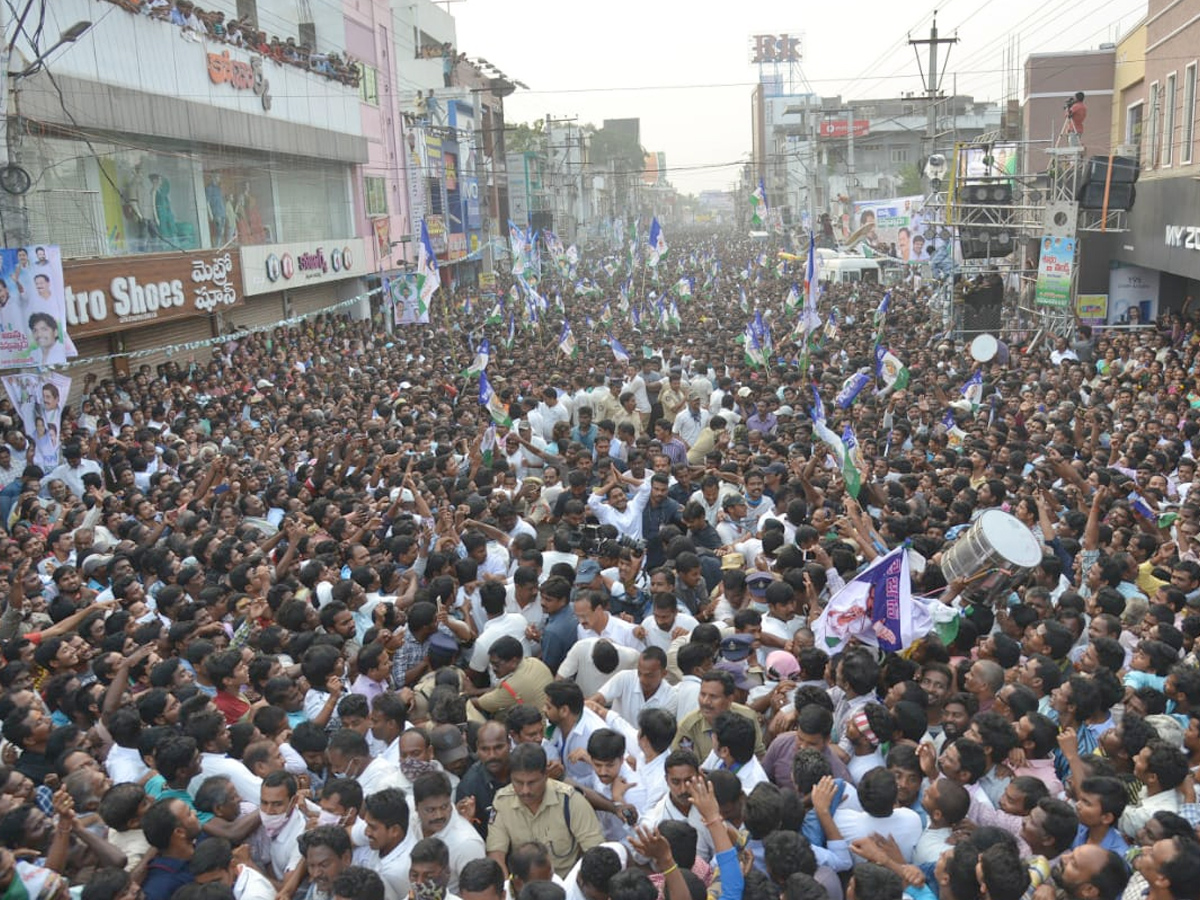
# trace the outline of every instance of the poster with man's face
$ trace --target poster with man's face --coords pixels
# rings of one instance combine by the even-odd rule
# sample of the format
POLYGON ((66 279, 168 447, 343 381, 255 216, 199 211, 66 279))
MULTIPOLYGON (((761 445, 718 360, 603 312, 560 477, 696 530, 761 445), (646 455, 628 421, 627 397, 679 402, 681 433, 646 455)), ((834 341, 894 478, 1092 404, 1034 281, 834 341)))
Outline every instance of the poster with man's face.
POLYGON ((21 419, 22 429, 35 449, 34 464, 47 471, 59 465, 62 427, 62 411, 67 402, 72 380, 68 376, 57 373, 24 374, 4 376, 3 381, 5 391, 21 419))
POLYGON ((29 367, 44 367, 64 364, 78 354, 66 331, 66 311, 64 278, 59 247, 54 245, 33 245, 26 247, 0 249, 0 368, 29 367))

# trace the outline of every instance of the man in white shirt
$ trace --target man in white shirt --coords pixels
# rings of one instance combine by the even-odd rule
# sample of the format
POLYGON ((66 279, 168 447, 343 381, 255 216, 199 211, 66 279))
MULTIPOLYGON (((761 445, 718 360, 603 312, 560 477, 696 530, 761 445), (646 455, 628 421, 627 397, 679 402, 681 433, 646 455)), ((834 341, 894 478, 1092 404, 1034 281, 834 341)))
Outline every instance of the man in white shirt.
POLYGON ((413 783, 412 795, 418 818, 418 838, 437 838, 445 844, 449 852, 450 862, 448 891, 458 893, 458 878, 464 866, 473 859, 483 859, 486 854, 484 842, 473 826, 455 810, 450 781, 445 773, 435 772, 418 777, 413 783))
POLYGON ((636 648, 615 643, 607 638, 592 637, 578 641, 573 645, 560 665, 557 673, 560 678, 573 681, 578 684, 586 697, 594 696, 617 672, 635 669, 640 655, 636 648))
POLYGON ((754 755, 757 737, 754 725, 750 720, 730 710, 718 715, 713 725, 713 748, 702 765, 705 770, 721 769, 733 772, 741 782, 744 793, 749 794, 757 784, 769 782, 769 777, 754 755))
POLYGON ((635 365, 630 365, 628 372, 628 379, 622 387, 620 393, 631 393, 635 399, 635 408, 641 419, 642 430, 644 431, 652 408, 647 389, 646 381, 635 365))
POLYGON ((588 757, 593 771, 589 777, 578 781, 590 803, 593 799, 591 792, 599 796, 600 804, 593 803, 602 830, 607 840, 626 844, 633 831, 630 819, 636 820, 648 806, 646 791, 641 782, 640 773, 635 773, 625 760, 627 748, 624 736, 615 730, 604 728, 592 733, 587 744, 588 757), (613 812, 604 807, 613 804, 613 812))
POLYGON ((602 487, 588 497, 588 506, 600 523, 613 525, 623 535, 636 540, 642 540, 642 514, 649 500, 651 484, 649 476, 640 482, 614 470, 610 480, 602 487), (632 498, 628 498, 625 489, 618 483, 621 481, 637 486, 632 498))
POLYGON ((298 784, 295 777, 284 771, 276 771, 269 774, 262 782, 259 805, 263 831, 269 840, 269 851, 272 873, 275 879, 282 881, 302 862, 302 855, 297 841, 306 828, 306 819, 299 805, 302 801, 298 793, 298 784))
POLYGON ((658 647, 650 647, 642 652, 635 671, 626 670, 616 674, 591 698, 608 707, 627 722, 635 723, 644 708, 663 708, 674 717, 677 711, 675 688, 665 681, 667 662, 665 650, 658 647))
POLYGON ((415 829, 409 829, 410 809, 404 794, 400 789, 390 788, 365 796, 364 804, 367 841, 370 851, 362 864, 378 872, 384 884, 384 900, 407 900, 410 890, 409 874, 411 849, 416 842, 415 829))
POLYGON ((668 793, 651 807, 640 823, 654 829, 663 821, 673 821, 686 822, 697 831, 697 856, 706 861, 711 861, 715 853, 711 838, 699 812, 692 804, 689 792, 689 782, 700 775, 700 764, 691 750, 678 750, 668 753, 663 763, 668 793))
POLYGON ((189 718, 185 731, 187 735, 194 738, 201 750, 200 771, 188 784, 188 792, 194 796, 205 779, 214 775, 222 775, 228 777, 242 799, 252 803, 258 802, 262 787, 262 779, 255 775, 240 761, 228 756, 231 740, 224 715, 214 709, 210 712, 200 712, 189 718))
POLYGON ((673 641, 679 638, 690 634, 699 623, 695 618, 688 614, 680 611, 678 603, 672 594, 655 595, 652 615, 644 618, 641 624, 643 639, 647 646, 659 647, 665 652, 669 650, 673 641))
POLYGON ((896 807, 898 789, 893 775, 884 767, 880 766, 866 773, 858 784, 858 798, 861 811, 840 807, 835 814, 834 820, 845 841, 851 845, 856 839, 877 835, 894 838, 906 863, 912 863, 915 848, 923 830, 920 816, 912 809, 896 807))
POLYGON ((702 407, 702 394, 693 387, 689 392, 688 403, 686 407, 677 414, 672 425, 672 433, 676 434, 689 448, 695 443, 701 432, 708 424, 712 414, 702 407))
POLYGON ((83 459, 81 449, 78 444, 68 444, 63 449, 64 462, 42 478, 42 484, 47 485, 51 481, 57 479, 62 480, 76 497, 82 498, 85 492, 83 481, 83 476, 89 473, 100 475, 102 471, 98 462, 83 459))
POLYGON ((543 392, 543 401, 537 408, 541 422, 541 437, 548 442, 553 442, 553 431, 555 424, 561 421, 569 424, 571 416, 570 411, 566 403, 561 400, 556 390, 548 386, 543 392))
POLYGON ((946 778, 941 778, 934 781, 925 789, 920 802, 930 819, 915 848, 913 862, 919 866, 936 862, 947 847, 954 827, 965 818, 970 806, 970 797, 961 785, 946 778))
POLYGON ((640 651, 644 644, 635 634, 637 626, 611 615, 606 608, 607 596, 599 590, 583 590, 574 603, 574 610, 578 623, 578 639, 583 640, 589 638, 607 638, 614 643, 633 648, 640 651))
POLYGON ((105 760, 105 768, 113 784, 119 784, 127 782, 140 782, 149 770, 137 749, 136 744, 141 732, 141 718, 136 708, 124 707, 114 712, 109 722, 109 731, 115 741, 105 760))
POLYGON ((645 806, 640 809, 639 815, 658 803, 668 793, 665 766, 676 731, 675 715, 662 708, 645 708, 639 715, 636 725, 628 722, 620 716, 598 704, 588 704, 606 722, 607 726, 625 737, 627 754, 633 758, 638 781, 645 792, 645 806))
POLYGON ((390 788, 401 789, 405 781, 398 766, 381 756, 372 759, 365 737, 352 729, 343 728, 331 734, 326 753, 330 775, 336 778, 345 777, 356 778, 362 787, 365 796, 390 788))
POLYGON ((566 778, 579 782, 586 780, 593 772, 587 755, 588 740, 594 731, 605 728, 604 722, 596 713, 585 707, 583 694, 578 685, 572 682, 554 681, 545 687, 546 699, 543 712, 553 727, 553 731, 545 742, 547 757, 551 760, 558 760, 564 767, 566 778))
POLYGON ((489 662, 490 647, 502 636, 512 636, 521 642, 526 656, 533 656, 533 647, 525 637, 529 622, 523 614, 506 612, 507 594, 505 584, 490 582, 481 586, 479 593, 482 607, 487 617, 484 627, 475 641, 469 665, 472 681, 479 687, 493 686, 496 682, 490 673, 489 662))

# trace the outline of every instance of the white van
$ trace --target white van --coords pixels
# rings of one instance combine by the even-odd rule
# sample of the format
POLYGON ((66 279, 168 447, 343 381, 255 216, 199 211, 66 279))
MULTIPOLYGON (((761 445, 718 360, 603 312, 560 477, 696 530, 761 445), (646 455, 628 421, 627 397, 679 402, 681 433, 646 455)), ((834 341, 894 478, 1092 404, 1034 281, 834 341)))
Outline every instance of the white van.
POLYGON ((824 280, 836 283, 846 283, 859 282, 880 283, 880 266, 877 260, 859 256, 841 256, 822 260, 820 277, 824 280))

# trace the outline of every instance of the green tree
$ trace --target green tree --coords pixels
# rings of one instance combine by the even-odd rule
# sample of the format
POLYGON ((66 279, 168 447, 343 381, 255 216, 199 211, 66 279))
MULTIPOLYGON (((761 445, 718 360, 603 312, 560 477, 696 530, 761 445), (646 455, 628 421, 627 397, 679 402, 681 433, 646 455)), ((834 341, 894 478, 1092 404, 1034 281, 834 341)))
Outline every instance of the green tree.
POLYGON ((643 171, 645 163, 645 149, 637 142, 629 139, 627 133, 616 129, 602 127, 598 129, 589 124, 584 126, 584 132, 590 136, 589 154, 592 164, 598 169, 607 169, 611 164, 618 173, 637 175, 643 171))
POLYGON ((920 168, 914 163, 903 167, 900 172, 899 192, 900 196, 910 196, 924 193, 920 168))
POLYGON ((540 150, 544 137, 544 122, 536 119, 532 124, 520 123, 507 125, 505 131, 505 148, 507 153, 521 153, 540 150))

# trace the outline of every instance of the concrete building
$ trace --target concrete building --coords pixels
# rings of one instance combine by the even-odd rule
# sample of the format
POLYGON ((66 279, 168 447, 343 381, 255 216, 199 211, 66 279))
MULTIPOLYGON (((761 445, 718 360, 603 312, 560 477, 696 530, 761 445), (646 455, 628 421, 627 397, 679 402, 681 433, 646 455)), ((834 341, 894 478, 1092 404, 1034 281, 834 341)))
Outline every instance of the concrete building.
POLYGON ((1087 116, 1082 139, 1087 155, 1107 155, 1110 147, 1116 56, 1115 44, 1094 50, 1033 54, 1025 62, 1022 116, 1022 129, 1027 155, 1023 162, 1023 171, 1044 171, 1049 158, 1037 148, 1054 146, 1063 127, 1066 99, 1079 91, 1085 92, 1087 116))
POLYGON ((508 204, 504 141, 503 99, 514 91, 514 83, 484 60, 468 58, 458 45, 454 18, 431 0, 392 0, 398 106, 405 124, 404 151, 410 221, 402 240, 406 239, 406 257, 410 263, 416 260, 415 237, 424 218, 436 255, 448 264, 442 278, 445 283, 476 284, 480 274, 491 272, 490 255, 483 259, 491 238, 507 233, 508 204))
MULTIPOLYGON (((5 198, 6 244, 58 245, 63 257, 66 328, 82 360, 131 351, 159 351, 166 345, 208 338, 234 328, 268 324, 363 294, 372 262, 360 236, 354 169, 370 159, 359 88, 342 65, 348 36, 340 5, 313 4, 314 18, 299 22, 292 2, 224 0, 205 5, 224 11, 226 23, 250 10, 278 58, 294 52, 288 45, 310 44, 314 54, 305 66, 291 63, 99 0, 59 0, 47 5, 46 39, 35 47, 24 33, 17 41, 12 69, 25 74, 10 80, 7 150, 13 163, 28 172, 33 186, 21 198, 5 198), (77 37, 43 61, 40 55, 64 32, 77 37), (161 285, 178 288, 170 303, 159 302, 161 285), (71 26, 93 22, 85 32, 71 26)), ((129 370, 128 358, 73 369, 77 385, 88 370, 104 376, 129 370)), ((133 361, 134 366, 164 361, 158 352, 133 361)))
MULTIPOLYGON (((853 100, 785 92, 782 79, 767 77, 752 91, 752 185, 762 178, 770 205, 779 211, 784 226, 804 224, 828 212, 835 222, 849 215, 853 203, 923 192, 918 175, 923 158, 927 119, 925 101, 912 97, 853 100)), ((1002 110, 997 104, 978 102, 966 95, 947 98, 939 109, 937 148, 948 155, 957 141, 969 141, 1001 127, 1002 110)))
POLYGON ((1180 310, 1189 297, 1200 296, 1200 150, 1197 132, 1197 67, 1200 62, 1200 0, 1149 0, 1145 19, 1118 44, 1118 84, 1121 88, 1120 103, 1114 103, 1114 116, 1122 114, 1121 145, 1140 159, 1141 173, 1127 233, 1097 240, 1095 257, 1113 260, 1104 281, 1098 272, 1091 287, 1098 292, 1107 290, 1109 322, 1125 319, 1131 306, 1138 306, 1143 320, 1155 318, 1166 309, 1180 310))

